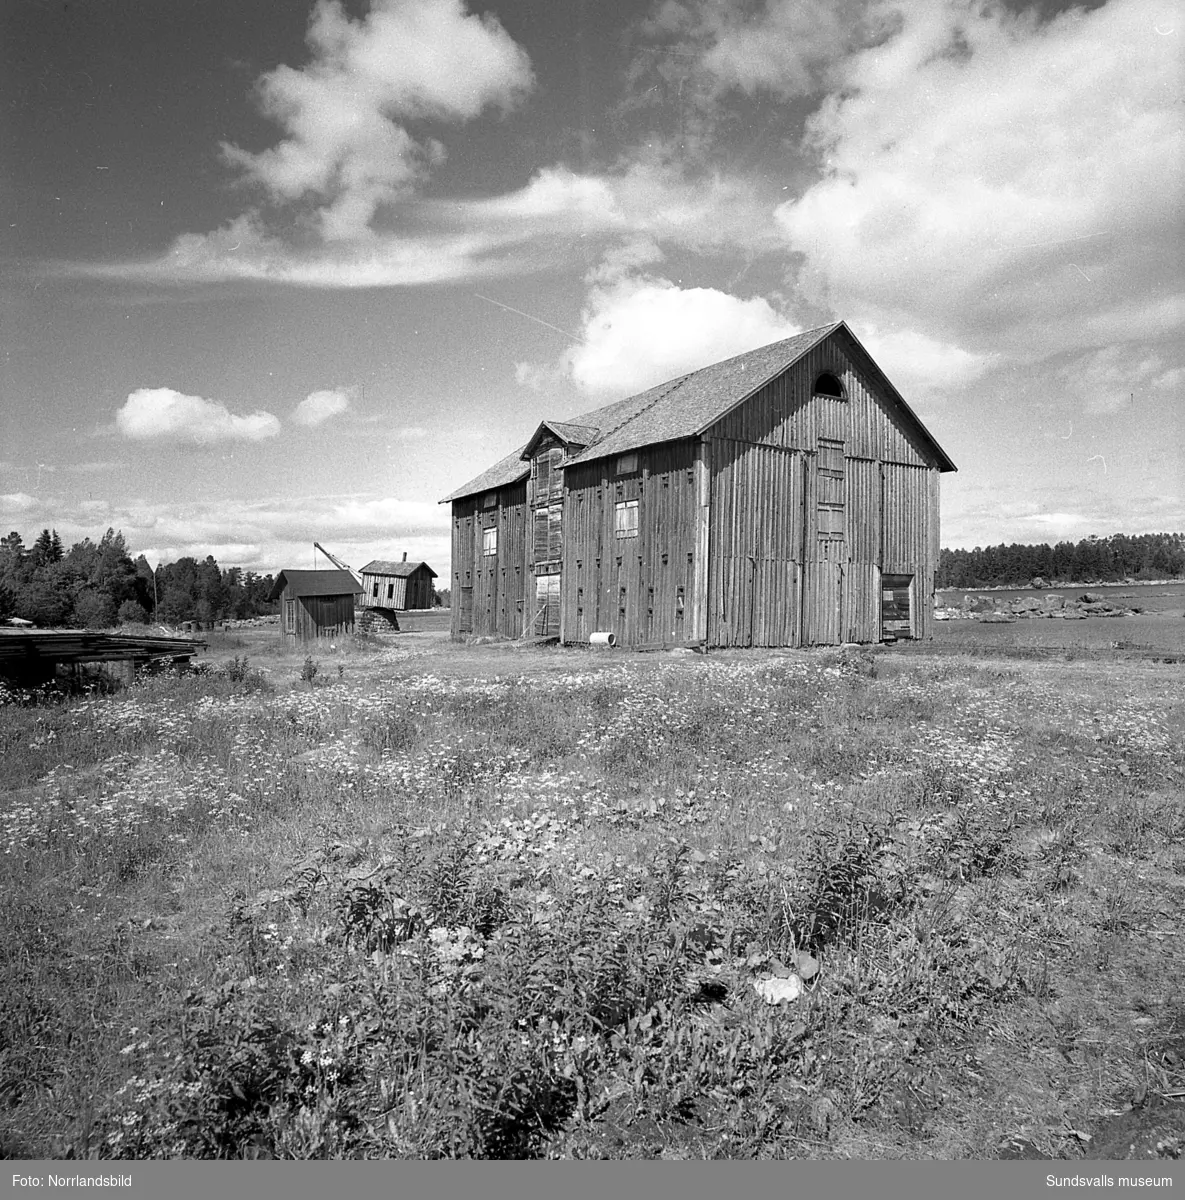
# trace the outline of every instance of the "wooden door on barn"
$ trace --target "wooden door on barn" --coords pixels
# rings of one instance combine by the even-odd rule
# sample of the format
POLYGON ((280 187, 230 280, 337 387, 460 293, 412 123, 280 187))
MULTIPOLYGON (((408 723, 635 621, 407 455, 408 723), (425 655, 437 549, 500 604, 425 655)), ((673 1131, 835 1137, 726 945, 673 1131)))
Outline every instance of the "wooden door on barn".
POLYGON ((472 632, 473 626, 473 586, 461 586, 460 591, 460 599, 458 632, 462 634, 468 634, 472 632))
POLYGON ((912 637, 913 628, 912 615, 912 575, 881 575, 881 636, 883 640, 908 639, 912 637))
POLYGON ((560 608, 561 574, 557 573, 536 576, 536 585, 534 635, 541 637, 558 637, 560 633, 560 608))
POLYGON ((296 599, 286 599, 283 601, 284 609, 282 628, 285 641, 293 645, 297 639, 297 611, 298 603, 296 599))

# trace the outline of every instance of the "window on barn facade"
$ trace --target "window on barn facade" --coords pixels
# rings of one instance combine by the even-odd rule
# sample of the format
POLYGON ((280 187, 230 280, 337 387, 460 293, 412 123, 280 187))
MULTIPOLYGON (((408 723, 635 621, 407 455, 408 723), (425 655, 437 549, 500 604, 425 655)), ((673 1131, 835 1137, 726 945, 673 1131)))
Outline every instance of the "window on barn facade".
POLYGON ((813 395, 842 399, 846 399, 846 394, 842 384, 836 376, 829 372, 824 372, 817 377, 813 390, 813 395))
POLYGON ((819 455, 818 466, 819 474, 826 478, 843 480, 845 472, 844 442, 832 439, 819 438, 819 455))
POLYGON ((380 584, 376 581, 373 585, 373 598, 377 599, 379 595, 380 584))
POLYGON ((497 526, 490 526, 482 530, 482 552, 483 556, 493 556, 497 554, 497 526))
POLYGON ((486 509, 493 508, 496 504, 497 498, 496 493, 492 492, 484 494, 482 501, 482 507, 486 509))
POLYGON ((844 541, 844 505, 839 503, 819 503, 817 507, 817 519, 818 537, 820 541, 844 541))
POLYGON ((615 536, 620 538, 638 537, 639 523, 639 501, 634 499, 617 502, 615 506, 615 536))
POLYGON ((545 563, 558 563, 562 558, 562 504, 552 504, 547 506, 537 507, 534 511, 533 559, 537 570, 545 563))
POLYGON ((532 461, 533 502, 537 504, 561 497, 563 489, 563 469, 564 453, 561 447, 553 446, 536 454, 532 461))
POLYGON ((389 583, 387 586, 387 599, 389 600, 393 599, 394 589, 393 583, 389 583))
POLYGON ((615 475, 622 476, 636 472, 638 468, 638 456, 635 452, 619 456, 615 465, 615 475))

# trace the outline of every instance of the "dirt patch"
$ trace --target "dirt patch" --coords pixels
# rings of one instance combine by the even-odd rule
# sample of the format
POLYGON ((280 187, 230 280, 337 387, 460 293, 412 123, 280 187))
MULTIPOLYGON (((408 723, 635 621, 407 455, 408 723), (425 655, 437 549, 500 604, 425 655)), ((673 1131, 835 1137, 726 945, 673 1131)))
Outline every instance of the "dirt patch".
POLYGON ((1179 1159, 1185 1149, 1185 1102, 1158 1097, 1132 1110, 1107 1119, 1095 1129, 1092 1139, 1083 1157, 1092 1160, 1179 1159))

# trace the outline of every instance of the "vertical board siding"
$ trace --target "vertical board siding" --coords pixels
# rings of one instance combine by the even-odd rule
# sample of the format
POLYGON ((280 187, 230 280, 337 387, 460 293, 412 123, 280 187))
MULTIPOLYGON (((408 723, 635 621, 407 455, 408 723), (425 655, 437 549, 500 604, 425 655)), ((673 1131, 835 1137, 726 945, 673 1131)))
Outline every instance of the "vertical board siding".
POLYGON ((912 637, 931 635, 933 581, 938 552, 938 464, 895 399, 879 383, 875 370, 852 339, 840 335, 821 345, 714 424, 704 436, 712 450, 709 578, 706 622, 709 645, 732 646, 880 641, 881 572, 912 575, 912 637), (843 444, 843 479, 819 472, 820 439, 843 444), (843 383, 845 398, 812 395, 814 381, 828 371, 843 383), (837 518, 835 506, 843 506, 843 536, 826 534, 837 518), (784 518, 794 510, 798 537, 787 540, 784 518), (820 503, 831 523, 820 535, 820 503), (777 455, 798 467, 779 469, 777 455))
POLYGON ((931 608, 935 559, 932 554, 933 530, 937 523, 936 514, 931 518, 929 511, 936 494, 931 471, 887 462, 882 468, 883 478, 882 500, 884 515, 882 571, 887 575, 913 575, 911 587, 913 622, 912 636, 918 639, 929 636, 931 629, 931 608))
POLYGON ((293 596, 290 589, 286 586, 280 595, 281 634, 287 644, 312 642, 320 638, 338 638, 352 633, 354 628, 355 603, 354 594, 307 596, 293 596))
POLYGON ((821 437, 845 441, 850 456, 873 460, 902 462, 920 466, 937 465, 923 448, 921 436, 904 426, 908 419, 895 401, 876 386, 875 375, 854 342, 839 335, 810 350, 802 359, 716 423, 709 432, 711 436, 814 452, 821 437), (811 396, 814 382, 825 371, 839 377, 847 395, 847 400, 811 396))
POLYGON ((708 442, 712 466, 710 511, 707 633, 709 644, 723 646, 768 646, 796 644, 800 641, 798 590, 806 523, 804 514, 806 455, 782 448, 713 437, 708 442))
MULTIPOLYGON (((372 573, 363 573, 362 583, 363 592, 360 602, 362 607, 395 610, 432 608, 434 599, 433 577, 425 566, 417 567, 409 576, 372 573), (374 594, 377 585, 379 595, 374 594)), ((480 554, 480 545, 476 548, 480 554)))
POLYGON ((519 637, 535 622, 539 587, 545 596, 542 627, 555 632, 552 596, 557 595, 559 637, 566 642, 586 642, 594 632, 613 632, 622 646, 777 646, 881 640, 881 576, 909 576, 912 637, 930 637, 938 540, 939 459, 859 344, 841 328, 698 435, 637 450, 637 469, 617 476, 618 457, 565 464, 553 438, 539 442, 529 479, 499 490, 496 508, 482 511, 476 495, 453 503, 453 637, 482 632, 519 637), (637 501, 637 536, 617 536, 616 505, 637 501), (840 379, 845 397, 813 396, 815 380, 826 371, 840 379), (498 555, 481 555, 482 525, 498 524, 498 555), (820 439, 824 439, 829 473, 819 472, 820 439))
POLYGON ((460 638, 472 635, 518 637, 523 634, 527 561, 526 528, 526 485, 525 481, 497 490, 497 503, 491 508, 482 508, 480 495, 453 501, 451 637, 460 638), (497 529, 497 551, 492 555, 482 554, 482 531, 491 526, 497 529))
POLYGON ((693 594, 697 530, 695 443, 687 439, 638 452, 638 470, 617 477, 614 458, 569 466, 563 516, 564 548, 561 594, 564 642, 587 642, 593 632, 613 632, 622 646, 674 646, 693 641, 693 594), (617 537, 616 505, 631 500, 639 501, 637 536, 617 537))

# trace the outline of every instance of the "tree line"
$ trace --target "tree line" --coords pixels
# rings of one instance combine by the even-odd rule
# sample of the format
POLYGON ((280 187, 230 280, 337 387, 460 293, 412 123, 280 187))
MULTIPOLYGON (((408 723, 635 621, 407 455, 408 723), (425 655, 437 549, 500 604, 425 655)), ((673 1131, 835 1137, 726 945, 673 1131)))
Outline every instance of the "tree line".
POLYGON ((261 575, 235 567, 221 569, 212 555, 201 562, 189 556, 153 569, 143 554, 131 559, 122 533, 109 528, 97 543, 86 537, 66 550, 56 530, 44 529, 28 548, 17 530, 0 539, 0 621, 17 616, 44 628, 63 627, 107 628, 120 624, 159 622, 174 624, 190 620, 209 622, 274 613, 277 607, 268 598, 274 582, 271 575, 261 575))
POLYGON ((1107 537, 1089 537, 1075 543, 1023 545, 1013 544, 963 550, 941 549, 935 581, 936 588, 969 588, 999 586, 1025 586, 1039 579, 1043 585, 1104 583, 1131 580, 1173 579, 1185 577, 1185 533, 1158 533, 1133 536, 1118 534, 1107 537))

